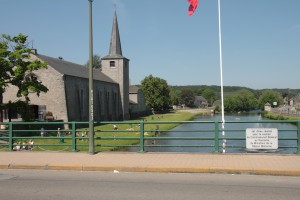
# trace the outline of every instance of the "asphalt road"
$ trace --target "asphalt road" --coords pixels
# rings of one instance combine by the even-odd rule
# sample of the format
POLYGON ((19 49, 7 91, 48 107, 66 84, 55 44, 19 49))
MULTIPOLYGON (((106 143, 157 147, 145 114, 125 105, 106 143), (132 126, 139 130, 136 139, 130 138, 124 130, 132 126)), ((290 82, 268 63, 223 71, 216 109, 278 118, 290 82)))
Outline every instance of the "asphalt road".
POLYGON ((214 200, 244 200, 265 199, 280 200, 285 199, 294 200, 299 200, 300 196, 300 177, 283 176, 241 175, 219 174, 178 173, 125 173, 103 172, 57 171, 44 170, 0 170, 0 200, 7 200, 17 199, 28 200, 51 200, 55 199, 60 200, 70 199, 75 200, 102 199, 108 200, 112 199, 133 200, 153 200, 157 200, 161 199, 166 200, 191 200, 195 199, 214 200))

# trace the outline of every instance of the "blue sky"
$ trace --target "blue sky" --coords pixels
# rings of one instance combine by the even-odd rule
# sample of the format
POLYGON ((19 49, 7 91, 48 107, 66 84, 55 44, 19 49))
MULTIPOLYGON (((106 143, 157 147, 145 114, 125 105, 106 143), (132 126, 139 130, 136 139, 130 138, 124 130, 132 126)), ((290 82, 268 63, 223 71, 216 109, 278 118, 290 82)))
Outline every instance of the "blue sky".
MULTIPOLYGON (((140 81, 150 74, 165 79, 169 85, 220 85, 219 49, 218 38, 218 0, 200 0, 199 5, 193 16, 189 17, 187 11, 189 5, 186 0, 93 0, 93 21, 94 53, 105 57, 108 53, 115 3, 117 12, 122 45, 123 56, 130 58, 130 78, 131 84, 140 84, 140 81)), ((223 81, 225 86, 243 86, 255 89, 272 88, 300 88, 300 0, 221 0, 222 39, 223 55, 223 81)), ((88 0, 0 0, 1 9, 0 16, 0 34, 16 35, 22 33, 29 36, 29 41, 33 41, 33 47, 38 49, 40 54, 56 57, 62 56, 66 60, 76 63, 83 64, 88 60, 89 54, 88 0)))

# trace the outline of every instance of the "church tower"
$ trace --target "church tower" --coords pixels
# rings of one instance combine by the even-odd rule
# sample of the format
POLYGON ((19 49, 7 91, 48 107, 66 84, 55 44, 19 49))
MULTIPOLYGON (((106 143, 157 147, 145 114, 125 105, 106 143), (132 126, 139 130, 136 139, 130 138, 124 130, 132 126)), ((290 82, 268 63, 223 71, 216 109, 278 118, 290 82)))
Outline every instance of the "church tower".
POLYGON ((102 58, 102 72, 109 77, 119 84, 120 93, 120 97, 123 113, 123 119, 129 119, 129 59, 125 58, 122 54, 121 43, 118 26, 117 15, 115 11, 114 15, 113 24, 112 28, 110 44, 109 53, 108 55, 102 58))

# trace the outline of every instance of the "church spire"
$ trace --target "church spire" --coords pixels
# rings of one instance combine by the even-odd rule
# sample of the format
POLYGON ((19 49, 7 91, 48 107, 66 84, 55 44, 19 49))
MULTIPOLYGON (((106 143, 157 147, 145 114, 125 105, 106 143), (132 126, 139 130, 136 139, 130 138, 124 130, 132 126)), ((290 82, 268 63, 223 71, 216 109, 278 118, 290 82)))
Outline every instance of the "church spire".
POLYGON ((115 12, 113 21, 113 25, 111 35, 110 47, 109 52, 109 56, 117 57, 121 56, 122 57, 121 41, 120 38, 118 26, 117 15, 115 10, 115 12))

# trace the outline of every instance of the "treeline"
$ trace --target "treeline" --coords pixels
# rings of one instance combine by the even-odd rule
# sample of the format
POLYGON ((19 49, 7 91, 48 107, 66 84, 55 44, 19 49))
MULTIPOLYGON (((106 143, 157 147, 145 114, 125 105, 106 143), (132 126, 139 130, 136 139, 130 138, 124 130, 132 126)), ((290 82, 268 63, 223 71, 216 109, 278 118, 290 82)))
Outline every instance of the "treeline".
MULTIPOLYGON (((141 80, 141 86, 145 99, 147 107, 157 111, 168 110, 171 106, 176 105, 191 107, 200 107, 215 106, 215 110, 220 110, 221 102, 221 90, 220 86, 195 85, 183 86, 172 86, 168 85, 167 81, 163 79, 150 75, 141 80)), ((300 93, 300 89, 269 89, 255 90, 250 88, 237 86, 224 86, 224 107, 225 111, 230 112, 248 111, 258 109, 263 109, 265 104, 268 103, 272 106, 279 106, 284 104, 284 99, 288 100, 300 93)))
MULTIPOLYGON (((233 86, 226 86, 223 88, 224 92, 224 108, 226 112, 230 112, 249 111, 257 109, 264 109, 264 104, 268 103, 272 106, 279 106, 285 103, 283 98, 290 99, 300 93, 300 89, 268 89, 256 90, 249 88, 245 87, 233 86), (276 105, 272 104, 276 101, 276 105)), ((221 95, 221 90, 220 86, 211 86, 201 85, 199 86, 171 86, 171 97, 173 105, 177 105, 178 103, 182 103, 189 107, 194 107, 192 100, 197 96, 202 96, 208 100, 208 106, 215 106, 216 110, 220 110, 221 102, 220 103, 221 95), (190 101, 186 101, 187 98, 190 101)))
MULTIPOLYGON (((269 88, 263 89, 254 89, 246 87, 236 86, 225 86, 223 87, 224 95, 225 97, 244 89, 248 90, 252 92, 258 98, 264 91, 271 90, 279 93, 284 97, 289 96, 287 97, 291 98, 295 96, 300 93, 300 89, 291 89, 287 88, 283 89, 273 88, 267 89, 269 88)), ((209 89, 213 90, 215 92, 217 99, 220 99, 221 97, 221 87, 216 85, 189 85, 185 86, 170 86, 173 91, 180 91, 184 89, 188 89, 192 90, 195 94, 201 94, 203 90, 209 89)))

